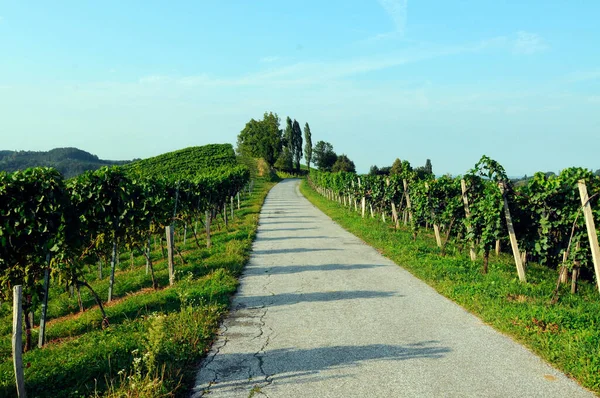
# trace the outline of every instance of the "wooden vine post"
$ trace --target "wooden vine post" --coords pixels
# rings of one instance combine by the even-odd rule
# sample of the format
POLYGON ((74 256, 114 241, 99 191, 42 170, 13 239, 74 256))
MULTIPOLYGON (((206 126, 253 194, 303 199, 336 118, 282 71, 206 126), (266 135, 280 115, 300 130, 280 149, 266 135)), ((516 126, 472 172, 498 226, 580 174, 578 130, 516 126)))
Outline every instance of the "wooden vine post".
MULTIPOLYGON (((397 212, 396 206, 393 199, 392 199, 391 203, 392 217, 395 224, 395 228, 398 229, 399 225, 398 213, 397 212)), ((389 188, 390 182, 389 178, 386 178, 386 184, 389 188)))
POLYGON ((411 204, 410 198, 408 190, 408 183, 406 179, 403 179, 403 183, 405 194, 407 207, 408 217, 410 222, 412 223, 413 219, 412 215, 411 204))
POLYGON ((45 336, 46 320, 48 300, 49 290, 49 278, 50 268, 49 270, 50 262, 50 255, 48 255, 46 259, 48 266, 44 272, 44 295, 42 299, 42 306, 40 320, 38 342, 38 347, 42 348, 45 342, 45 336))
MULTIPOLYGON (((464 207, 466 218, 468 221, 471 217, 470 213, 468 200, 467 193, 466 183, 464 179, 461 179, 461 184, 462 196, 464 207)), ((471 261, 476 261, 476 256, 475 246, 473 240, 473 239, 471 239, 470 246, 470 255, 471 261)), ((467 222, 468 227, 467 228, 467 232, 471 235, 472 227, 467 222)))
POLYGON ((579 180, 578 184, 586 225, 594 267, 597 282, 599 291, 600 291, 600 251, 597 234, 594 221, 586 185, 584 180, 579 180))
POLYGON ((148 275, 150 270, 151 250, 151 239, 149 235, 148 239, 146 249, 145 247, 146 253, 146 267, 145 272, 146 270, 146 275, 148 275))
POLYGON ((207 242, 207 248, 210 248, 211 246, 210 224, 211 222, 211 211, 207 210, 206 209, 205 216, 206 238, 207 242))
POLYGON ((114 282, 114 277, 115 273, 116 263, 118 259, 117 252, 117 244, 115 239, 113 242, 113 245, 111 259, 111 271, 109 283, 108 296, 108 302, 111 302, 112 298, 114 282))
POLYGON ((174 284, 174 231, 173 224, 165 227, 166 231, 167 251, 168 260, 169 282, 171 286, 174 284))
MULTIPOLYGON (((366 206, 366 199, 363 195, 362 197, 361 202, 361 212, 362 218, 365 218, 366 206)), ((360 189, 361 187, 361 181, 359 177, 358 181, 358 185, 360 189)))
MULTIPOLYGON (((436 242, 439 248, 443 247, 442 246, 442 243, 440 233, 439 226, 437 223, 433 223, 433 227, 435 236, 436 242)), ((426 181, 425 186, 428 192, 428 197, 429 195, 429 185, 426 181)), ((431 213, 433 219, 434 216, 434 212, 432 208, 431 213)))
POLYGON ((512 249, 518 275, 521 282, 526 282, 526 278, 525 271, 519 249, 517 240, 508 205, 508 201, 506 195, 505 182, 500 182, 498 185, 502 194, 504 205, 504 211, 512 249))
POLYGON ((12 348, 13 360, 17 392, 17 396, 20 398, 26 397, 24 381, 24 374, 22 356, 22 320, 23 316, 22 307, 22 285, 18 285, 13 287, 13 323, 12 348))
MULTIPOLYGON (((579 274, 580 266, 580 261, 575 259, 572 270, 571 289, 571 294, 576 294, 577 292, 577 282, 579 274)), ((580 243, 578 242, 576 246, 576 250, 580 250, 580 243)))

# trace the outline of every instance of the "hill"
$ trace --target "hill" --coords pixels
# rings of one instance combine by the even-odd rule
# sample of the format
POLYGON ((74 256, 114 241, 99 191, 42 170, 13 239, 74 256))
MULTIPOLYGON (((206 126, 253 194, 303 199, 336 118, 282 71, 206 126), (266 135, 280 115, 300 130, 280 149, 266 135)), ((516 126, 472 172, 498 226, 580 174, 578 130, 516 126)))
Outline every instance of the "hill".
POLYGON ((57 169, 66 178, 71 178, 84 172, 90 170, 95 170, 103 166, 123 165, 131 162, 129 161, 121 161, 103 160, 88 152, 75 148, 56 148, 49 151, 12 151, 4 150, 0 151, 0 171, 12 172, 33 167, 52 167, 57 169))
POLYGON ((124 166, 125 170, 130 173, 152 177, 171 176, 175 178, 184 177, 190 177, 215 171, 220 168, 236 166, 238 163, 234 150, 231 144, 210 144, 210 145, 190 147, 149 158, 133 162, 124 166))

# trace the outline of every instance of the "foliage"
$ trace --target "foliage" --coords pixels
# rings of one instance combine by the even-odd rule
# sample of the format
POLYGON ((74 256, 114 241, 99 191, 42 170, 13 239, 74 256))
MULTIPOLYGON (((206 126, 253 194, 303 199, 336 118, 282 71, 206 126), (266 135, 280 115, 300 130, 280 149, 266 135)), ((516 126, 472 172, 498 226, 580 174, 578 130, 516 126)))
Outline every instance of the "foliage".
POLYGON ((333 172, 337 172, 342 171, 354 173, 356 172, 354 162, 349 159, 346 154, 343 154, 338 156, 335 162, 332 167, 331 171, 333 172))
POLYGON ((192 178, 205 173, 217 171, 218 169, 232 167, 238 164, 233 147, 229 144, 212 144, 208 145, 192 147, 170 152, 146 159, 134 162, 123 167, 124 171, 129 175, 136 176, 142 176, 158 178, 168 178, 172 180, 187 178, 192 178))
POLYGON ((396 158, 392 165, 390 169, 390 174, 401 174, 402 172, 402 163, 400 159, 398 158, 396 158))
POLYGON ((515 275, 512 256, 490 257, 490 274, 482 275, 479 262, 471 262, 465 250, 461 250, 461 243, 451 244, 445 257, 440 256, 431 235, 423 234, 414 241, 409 230, 401 226, 398 230, 390 229, 388 225, 373 219, 364 219, 357 214, 317 195, 307 183, 303 183, 300 190, 311 202, 322 210, 337 223, 351 232, 404 268, 433 287, 441 294, 456 302, 498 330, 509 335, 588 388, 600 393, 600 360, 597 354, 600 332, 597 326, 600 321, 600 306, 597 289, 593 283, 581 282, 579 295, 563 296, 557 305, 548 305, 549 294, 555 287, 557 272, 534 263, 528 264, 528 284, 519 283, 515 275))
POLYGON ((292 149, 295 169, 298 173, 300 170, 300 162, 303 155, 302 146, 302 131, 298 122, 295 119, 293 123, 292 144, 292 149))
POLYGON ((305 143, 304 152, 306 160, 307 169, 310 169, 310 165, 312 157, 312 136, 309 124, 306 122, 304 128, 304 139, 305 143))
POLYGON ((5 300, 10 297, 12 285, 24 285, 26 295, 31 293, 47 265, 46 257, 57 253, 65 243, 67 227, 75 227, 64 223, 69 219, 70 205, 62 177, 56 170, 48 168, 34 168, 9 174, 0 171, 0 296, 5 300))
POLYGON ((322 141, 318 141, 313 149, 313 163, 317 166, 319 170, 324 171, 330 171, 334 164, 337 159, 337 154, 333 151, 333 147, 330 143, 322 141))
MULTIPOLYGON (((198 248, 191 242, 188 228, 188 244, 178 246, 190 263, 177 267, 177 281, 174 287, 155 291, 146 289, 150 286, 149 278, 144 271, 144 258, 136 255, 134 268, 122 267, 116 287, 120 299, 107 309, 112 322, 108 328, 101 330, 95 311, 87 311, 74 317, 68 316, 77 306, 62 287, 55 284, 51 291, 49 314, 53 320, 48 326, 49 344, 43 349, 35 349, 24 354, 24 361, 29 364, 25 371, 26 388, 29 395, 39 397, 53 397, 108 396, 112 397, 155 396, 186 396, 194 379, 195 365, 207 351, 217 331, 219 319, 237 286, 237 279, 248 257, 257 224, 260 206, 271 185, 258 180, 251 196, 242 202, 242 208, 227 228, 214 233, 212 249, 198 248), (155 323, 158 318, 163 320, 159 327, 155 323)), ((14 396, 14 375, 10 358, 10 314, 5 303, 2 307, 2 338, 0 342, 0 396, 14 396)), ((106 292, 107 280, 95 280, 93 272, 87 271, 84 276, 97 291, 106 292)), ((161 286, 168 284, 168 274, 165 261, 157 261, 157 277, 161 286)), ((160 257, 160 247, 151 254, 155 258, 160 257)), ((82 294, 83 302, 90 302, 89 295, 82 294)), ((226 189, 224 184, 217 189, 226 189)))
POLYGON ((237 153, 259 158, 263 158, 270 166, 274 165, 282 149, 283 144, 282 139, 282 132, 280 128, 280 120, 276 113, 269 112, 265 112, 263 119, 258 121, 251 119, 237 137, 237 153))
POLYGON ((310 175, 311 180, 317 186, 348 198, 349 205, 365 198, 368 204, 384 215, 389 212, 393 202, 397 213, 407 210, 414 236, 424 227, 435 225, 446 233, 446 240, 452 237, 470 245, 476 245, 484 259, 484 273, 491 252, 498 240, 506 240, 507 232, 504 204, 505 200, 508 204, 520 248, 526 250, 529 259, 554 268, 562 264, 563 254, 568 251, 567 261, 564 265, 569 269, 578 263, 587 275, 591 275, 591 259, 585 224, 581 212, 581 204, 577 184, 578 180, 584 180, 590 193, 594 214, 600 219, 600 209, 597 204, 600 196, 600 179, 589 170, 574 168, 564 169, 559 176, 548 173, 537 173, 525 186, 513 188, 501 164, 484 155, 471 171, 461 178, 445 176, 435 179, 432 174, 420 175, 419 170, 413 170, 408 162, 395 161, 389 177, 376 174, 380 171, 372 166, 371 173, 354 180, 336 179, 335 174, 313 170, 310 175), (462 199, 461 179, 465 180, 467 201, 470 209, 470 217, 466 218, 462 199), (410 197, 411 209, 407 208, 410 197))
POLYGON ((11 172, 37 167, 51 167, 56 169, 66 178, 71 178, 90 170, 95 170, 101 167, 106 166, 121 165, 129 163, 129 161, 123 161, 101 160, 97 156, 76 148, 56 148, 49 151, 0 151, 0 171, 11 172))
POLYGON ((274 165, 276 169, 282 171, 289 172, 293 171, 294 167, 293 159, 293 154, 290 149, 286 145, 282 151, 274 165))

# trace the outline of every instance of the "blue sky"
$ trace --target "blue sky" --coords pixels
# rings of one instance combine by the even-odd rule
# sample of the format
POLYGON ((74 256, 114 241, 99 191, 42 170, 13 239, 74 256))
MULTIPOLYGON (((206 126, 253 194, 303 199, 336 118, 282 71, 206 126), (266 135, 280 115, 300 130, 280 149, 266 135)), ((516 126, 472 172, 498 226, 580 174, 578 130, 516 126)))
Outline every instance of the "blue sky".
POLYGON ((419 167, 430 157, 435 173, 464 174, 484 153, 502 163, 510 176, 575 166, 600 169, 600 2, 596 0, 564 1, 474 1, 393 0, 327 1, 180 1, 26 2, 0 0, 0 149, 42 150, 73 145, 109 159, 147 157, 187 146, 236 141, 236 136, 250 118, 260 118, 265 111, 277 112, 283 121, 287 115, 311 126, 313 141, 324 140, 355 161, 359 172, 366 172, 371 164, 390 165, 397 157, 419 167))

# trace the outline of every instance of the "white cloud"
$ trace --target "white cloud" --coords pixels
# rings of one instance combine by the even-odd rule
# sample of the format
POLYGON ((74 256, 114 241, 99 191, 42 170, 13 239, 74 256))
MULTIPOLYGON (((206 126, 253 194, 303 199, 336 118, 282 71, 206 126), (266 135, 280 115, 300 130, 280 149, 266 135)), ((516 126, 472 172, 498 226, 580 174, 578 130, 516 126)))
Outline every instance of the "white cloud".
POLYGON ((539 34, 523 31, 519 31, 513 45, 513 52, 517 54, 525 54, 527 55, 541 52, 549 48, 544 40, 539 34))
POLYGON ((267 56, 260 59, 261 64, 262 63, 272 63, 277 61, 281 58, 278 56, 267 56))
POLYGON ((223 77, 210 76, 206 74, 183 76, 150 75, 139 78, 139 84, 172 84, 189 87, 201 86, 206 87, 237 87, 246 86, 277 87, 304 86, 317 85, 334 81, 340 81, 352 76, 378 71, 418 62, 455 55, 480 52, 495 48, 506 48, 508 41, 505 37, 499 37, 463 45, 451 46, 418 46, 400 51, 373 56, 352 58, 330 62, 321 61, 303 62, 275 67, 268 67, 261 71, 241 76, 223 77))
POLYGON ((400 34, 404 34, 406 26, 407 18, 407 6, 408 0, 378 0, 380 5, 381 5, 389 16, 393 21, 395 25, 396 29, 400 34))

